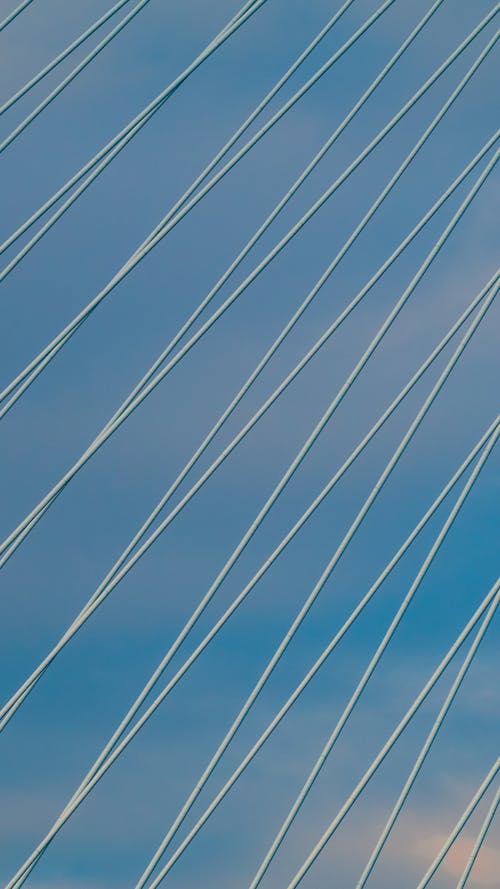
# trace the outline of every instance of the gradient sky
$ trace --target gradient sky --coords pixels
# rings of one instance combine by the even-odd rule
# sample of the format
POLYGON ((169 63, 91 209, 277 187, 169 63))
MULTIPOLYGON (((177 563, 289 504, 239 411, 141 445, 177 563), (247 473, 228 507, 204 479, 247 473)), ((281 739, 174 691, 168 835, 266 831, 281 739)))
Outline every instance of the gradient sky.
MULTIPOLYGON (((0 880, 5 883, 48 829, 280 478, 481 171, 482 162, 356 311, 63 652, 0 738, 0 880)), ((3 702, 55 643, 379 193, 495 30, 487 28, 372 155, 76 477, 1 573, 0 689, 3 702)), ((2 422, 0 470, 2 540, 82 452, 429 7, 430 0, 400 0, 173 232, 117 287, 2 422)), ((133 886, 334 551, 450 355, 453 345, 427 374, 198 662, 55 840, 27 884, 35 889, 120 889, 133 886)), ((272 0, 183 85, 63 219, 2 284, 1 381, 10 380, 100 290, 335 11, 340 0, 272 0)), ((499 305, 493 307, 200 798, 187 824, 194 822, 497 414, 499 305)), ((496 578, 498 528, 498 448, 490 459, 262 886, 284 888, 496 578)), ((195 57, 239 7, 235 0, 154 0, 2 156, 0 236, 6 237, 195 57)), ((444 504, 377 596, 163 884, 177 889, 245 889, 450 510, 460 488, 444 504)), ((170 667, 187 656, 497 268, 494 222, 499 180, 492 175, 170 667)), ((495 131, 494 85, 499 52, 490 56, 194 470, 194 481, 495 131)), ((498 619, 493 623, 369 884, 375 889, 414 888, 498 753, 498 619)), ((216 299, 216 306, 245 276, 493 6, 493 0, 448 0, 216 299)), ((464 655, 457 658, 302 884, 308 889, 354 886, 464 655)), ((111 0, 37 0, 0 35, 1 102, 109 7, 111 0)), ((262 116, 264 122, 379 5, 374 0, 357 0, 262 116)), ((454 887, 490 797, 484 802, 431 885, 454 887)), ((499 871, 498 819, 471 880, 471 889, 493 889, 499 871)), ((62 76, 58 69, 1 119, 1 133, 7 135, 62 76)), ((0 0, 0 18, 8 13, 14 0, 0 0)))

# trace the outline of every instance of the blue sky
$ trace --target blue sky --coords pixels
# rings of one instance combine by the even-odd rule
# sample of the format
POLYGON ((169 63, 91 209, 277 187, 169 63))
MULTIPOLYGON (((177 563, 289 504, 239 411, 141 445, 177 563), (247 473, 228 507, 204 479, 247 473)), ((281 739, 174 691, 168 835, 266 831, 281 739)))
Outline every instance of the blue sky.
MULTIPOLYGON (((477 172, 468 179, 303 373, 56 661, 1 737, 0 881, 8 880, 53 821, 275 485, 471 186, 477 172)), ((81 472, 2 571, 0 677, 2 702, 18 687, 76 614, 494 32, 493 22, 313 220, 81 472)), ((426 0, 398 0, 374 27, 112 294, 2 422, 1 525, 3 539, 78 457, 431 4, 426 0)), ((114 889, 133 886, 445 364, 438 361, 220 635, 59 835, 27 883, 37 889, 114 889)), ((187 82, 2 285, 1 378, 6 383, 98 292, 328 19, 339 3, 271 0, 187 82)), ((193 811, 201 812, 497 414, 498 305, 494 305, 193 811)), ((499 480, 497 451, 490 459, 263 885, 284 888, 496 577, 495 552, 499 480)), ((188 64, 238 8, 233 0, 152 2, 2 156, 1 236, 9 234, 188 64)), ((493 225, 499 180, 491 177, 184 646, 173 667, 188 655, 491 275, 498 264, 493 225)), ((164 884, 178 889, 246 887, 455 500, 452 495, 164 884)), ((493 85, 499 56, 492 53, 192 474, 193 482, 496 129, 493 85)), ((373 889, 413 888, 495 757, 498 747, 497 622, 492 626, 373 877, 373 889)), ((448 0, 231 280, 235 287, 491 8, 492 1, 448 0)), ((453 666, 302 884, 307 887, 353 887, 458 667, 453 666)), ((0 81, 5 99, 107 8, 109 1, 36 0, 1 36, 0 81)), ((377 7, 373 0, 358 0, 262 116, 276 109, 377 7)), ((479 821, 476 817, 434 882, 437 887, 452 888, 479 821)), ((1 120, 6 135, 62 75, 56 71, 1 120)), ((471 885, 492 889, 498 864, 497 824, 471 885)), ((12 6, 1 0, 0 17, 12 6)))

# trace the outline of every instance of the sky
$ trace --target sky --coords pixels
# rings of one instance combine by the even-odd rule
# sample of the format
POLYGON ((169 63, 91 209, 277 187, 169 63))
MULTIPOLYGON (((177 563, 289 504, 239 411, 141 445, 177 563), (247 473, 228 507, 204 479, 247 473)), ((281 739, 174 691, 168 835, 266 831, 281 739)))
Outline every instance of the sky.
MULTIPOLYGON (((485 166, 485 160, 472 173, 253 430, 57 657, 0 737, 0 884, 5 885, 56 818, 286 470, 485 166)), ((494 20, 381 144, 75 477, 0 573, 0 702, 5 702, 63 633, 366 212, 492 35, 494 20)), ((84 451, 430 6, 429 0, 399 0, 101 304, 1 422, 0 521, 3 540, 84 451)), ((33 889, 132 889, 399 443, 459 340, 455 337, 248 598, 78 810, 27 879, 33 889)), ((339 0, 270 0, 181 87, 2 284, 1 386, 6 385, 101 290, 339 7, 339 0)), ((172 853, 498 413, 498 303, 494 303, 173 842, 172 853)), ((484 468, 262 884, 269 889, 284 889, 496 579, 499 484, 498 446, 484 468)), ((163 883, 176 889, 246 889, 462 489, 466 474, 163 883)), ((190 654, 498 267, 494 209, 498 201, 498 174, 490 177, 167 670, 161 687, 190 654)), ((192 61, 239 8, 235 0, 153 0, 2 155, 0 238, 4 240, 192 61)), ((498 48, 487 59, 173 498, 173 506, 210 464, 496 130, 494 91, 498 48)), ((499 752, 498 619, 494 620, 369 882, 373 889, 414 889, 499 752)), ((493 6, 492 0, 447 0, 213 301, 216 308, 265 256, 493 6)), ((354 887, 465 655, 460 652, 302 883, 305 889, 354 887)), ((0 101, 4 101, 110 6, 110 0, 36 0, 0 35, 0 101)), ((356 0, 248 132, 253 133, 347 40, 378 6, 373 0, 356 0)), ((491 799, 493 787, 432 881, 436 889, 454 888, 491 799)), ((2 116, 0 136, 5 137, 85 54, 82 48, 2 116)), ((493 825, 470 882, 471 889, 494 889, 499 867, 499 822, 493 825)), ((0 20, 14 1, 0 0, 0 20)))

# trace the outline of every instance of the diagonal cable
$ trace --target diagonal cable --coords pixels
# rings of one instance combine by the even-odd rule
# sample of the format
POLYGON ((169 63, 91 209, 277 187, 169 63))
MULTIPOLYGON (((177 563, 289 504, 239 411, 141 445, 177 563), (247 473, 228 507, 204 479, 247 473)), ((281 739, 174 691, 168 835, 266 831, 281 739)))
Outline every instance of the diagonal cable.
POLYGON ((22 0, 22 2, 13 10, 0 22, 0 32, 6 28, 17 16, 33 2, 33 0, 22 0))
POLYGON ((457 823, 426 873, 418 885, 417 889, 426 889, 429 883, 439 867, 441 863, 485 794, 498 773, 500 769, 500 757, 495 762, 471 800, 457 823))
POLYGON ((482 824, 469 858, 462 874, 457 884, 456 889, 464 889, 472 872, 476 860, 481 850, 482 846, 496 814, 497 809, 500 803, 500 786, 496 792, 492 803, 482 824))
MULTIPOLYGON (((45 510, 45 506, 52 502, 69 481, 111 435, 149 394, 167 374, 213 324, 228 307, 283 248, 339 186, 340 184, 375 146, 408 110, 438 76, 437 71, 424 85, 370 144, 324 194, 257 267, 254 271, 219 308, 167 365, 152 378, 148 384, 115 421, 102 432, 94 441, 74 465, 6 539, 0 547, 0 553, 13 552, 17 545, 16 541, 28 526, 33 527, 45 510)), ((498 38, 497 32, 483 52, 492 48, 498 38)), ((450 60, 458 51, 462 51, 466 41, 461 45, 443 65, 450 65, 450 60)), ((5 564, 5 556, 0 561, 0 565, 5 564)), ((66 328, 60 336, 68 334, 66 328)), ((438 69, 442 74, 443 66, 438 69)))
MULTIPOLYGON (((477 315, 425 401, 342 541, 278 647, 234 722, 224 738, 196 786, 173 823, 158 851, 160 855, 171 840, 202 790, 241 724, 325 585, 385 483, 396 466, 412 438, 449 376, 492 302, 500 285, 498 282, 477 315)), ((457 501, 460 505, 452 513, 453 519, 439 538, 429 557, 404 600, 400 609, 329 741, 297 799, 250 888, 256 888, 301 806, 370 677, 411 601, 413 596, 465 498, 466 494, 457 501)), ((184 851, 188 843, 187 838, 168 861, 150 888, 156 887, 184 851)), ((474 480, 482 465, 483 456, 470 477, 474 480)))
MULTIPOLYGON (((393 308, 341 389, 270 496, 211 586, 206 595, 210 597, 221 584, 295 470, 300 464, 327 423, 334 411, 389 329, 425 273, 445 243, 493 168, 498 158, 498 151, 478 179, 422 264, 420 268, 393 308)), ((438 388, 434 387, 387 466, 350 528, 326 570, 311 593, 289 631, 230 730, 216 754, 217 757, 225 750, 291 639, 312 606, 329 574, 343 553, 390 474, 395 467, 454 365, 453 359, 447 366, 445 376, 441 375, 438 388)), ((82 791, 80 795, 69 804, 41 843, 25 863, 24 868, 28 868, 35 861, 75 810, 99 780, 103 769, 107 770, 128 743, 127 735, 115 748, 104 764, 82 791)), ((136 733, 146 720, 152 708, 159 706, 155 700, 131 731, 136 733)), ((202 781, 214 769, 209 767, 202 777, 202 781)), ((163 692, 157 698, 162 699, 163 692)))

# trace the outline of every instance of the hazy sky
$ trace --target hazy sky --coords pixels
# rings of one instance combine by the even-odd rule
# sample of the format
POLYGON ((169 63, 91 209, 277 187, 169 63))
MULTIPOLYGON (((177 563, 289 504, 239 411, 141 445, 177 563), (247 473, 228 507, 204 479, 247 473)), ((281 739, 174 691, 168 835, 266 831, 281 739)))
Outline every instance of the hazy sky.
MULTIPOLYGON (((206 591, 485 166, 484 160, 58 658, 1 736, 0 879, 4 885, 51 825, 202 596, 206 591)), ((1 702, 7 699, 63 633, 494 33, 494 20, 336 194, 84 468, 2 571, 0 671, 1 702)), ((430 0, 399 0, 93 314, 2 422, 0 483, 2 540, 77 459, 430 6, 430 0)), ((68 822, 26 884, 34 889, 131 889, 381 473, 457 343, 457 337, 78 811, 68 822)), ((174 94, 169 101, 2 285, 1 378, 3 388, 96 295, 341 4, 340 0, 271 0, 174 94)), ((191 827, 498 413, 498 305, 494 304, 201 796, 186 824, 191 827)), ((284 889, 498 575, 494 555, 498 535, 498 447, 487 463, 262 886, 284 889)), ((236 0, 154 0, 1 156, 2 241, 188 65, 239 7, 236 0)), ((465 476, 164 883, 177 889, 246 889, 281 823, 461 490, 465 476)), ((492 175, 169 668, 165 679, 174 673, 496 270, 495 209, 499 179, 492 175)), ((176 495, 175 504, 496 130, 494 75, 498 76, 498 50, 488 58, 176 495)), ((373 889, 413 889, 498 754, 498 619, 491 627, 369 884, 373 889)), ((216 298, 217 307, 302 215, 494 5, 493 0, 448 0, 216 298)), ((353 888, 464 656, 465 646, 303 882, 306 889, 353 888)), ((4 101, 111 5, 111 0, 36 0, 0 35, 0 101, 4 101)), ((262 115, 260 125, 378 8, 375 0, 357 0, 262 115)), ((492 794, 487 797, 431 885, 446 889, 455 885, 492 794)), ((1 118, 2 139, 84 54, 82 48, 1 118)), ((499 871, 498 820, 478 862, 470 888, 493 889, 499 871)), ((0 0, 0 20, 15 4, 0 0)))

